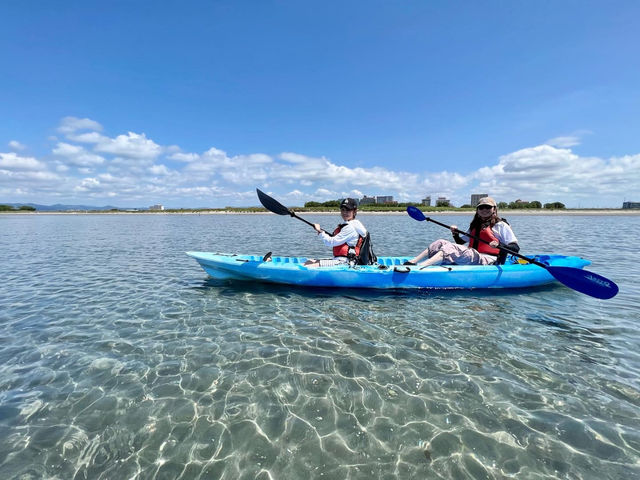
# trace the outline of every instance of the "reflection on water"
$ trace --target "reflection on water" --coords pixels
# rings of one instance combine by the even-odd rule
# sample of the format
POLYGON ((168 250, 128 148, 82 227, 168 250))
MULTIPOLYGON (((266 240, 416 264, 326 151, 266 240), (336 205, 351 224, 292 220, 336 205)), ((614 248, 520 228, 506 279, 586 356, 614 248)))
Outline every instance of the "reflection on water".
MULTIPOLYGON (((594 261, 591 269, 619 283, 619 295, 603 302, 559 285, 513 291, 430 290, 389 292, 298 288, 211 280, 184 251, 199 250, 320 256, 326 251, 302 223, 271 215, 188 216, 151 215, 40 216, 0 215, 0 245, 5 253, 0 298, 0 478, 182 478, 595 478, 627 479, 640 476, 640 398, 637 320, 640 273, 628 267, 625 252, 593 251, 601 241, 594 232, 617 231, 621 248, 634 243, 630 233, 638 230, 639 217, 508 217, 525 251, 581 255, 594 261)), ((400 216, 363 216, 379 255, 412 255, 446 231, 400 216)), ((337 218, 310 215, 328 229, 337 218)), ((442 217, 442 222, 463 224, 460 219, 442 217)))

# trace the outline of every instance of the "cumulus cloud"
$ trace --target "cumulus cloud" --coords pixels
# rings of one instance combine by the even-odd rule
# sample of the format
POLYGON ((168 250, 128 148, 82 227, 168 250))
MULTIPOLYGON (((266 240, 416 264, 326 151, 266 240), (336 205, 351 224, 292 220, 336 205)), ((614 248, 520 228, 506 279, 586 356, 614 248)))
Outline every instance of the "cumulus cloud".
POLYGON ((59 142, 52 152, 59 157, 61 157, 66 164, 81 167, 90 167, 103 164, 105 160, 102 156, 88 152, 83 147, 62 142, 59 142))
POLYGON ((129 131, 127 135, 120 135, 114 138, 104 138, 97 143, 95 147, 95 151, 115 155, 121 157, 134 159, 151 160, 157 158, 162 152, 162 148, 152 140, 148 139, 145 134, 137 134, 129 131))
POLYGON ((593 198, 602 194, 610 195, 622 191, 634 192, 640 190, 640 154, 605 160, 597 157, 582 157, 565 148, 557 148, 547 145, 542 145, 517 151, 501 157, 496 165, 480 168, 473 176, 479 190, 486 191, 510 201, 517 198, 543 201, 567 201, 567 198, 593 198))
POLYGON ((15 151, 21 151, 26 149, 26 146, 19 142, 20 141, 13 140, 8 143, 8 144, 10 148, 11 149, 15 151))
POLYGON ((169 159, 187 163, 194 162, 200 159, 200 155, 193 153, 189 153, 177 152, 172 154, 168 157, 169 159))
POLYGON ((149 168, 149 172, 155 175, 160 175, 165 176, 170 174, 171 173, 169 169, 164 165, 153 165, 149 168))
POLYGON ((88 130, 101 131, 103 128, 101 124, 95 121, 88 118, 80 118, 69 116, 62 119, 58 128, 58 132, 65 134, 71 134, 79 130, 88 130))
POLYGON ((13 153, 0 153, 0 191, 10 199, 17 198, 23 198, 36 192, 40 195, 56 195, 56 190, 60 188, 64 182, 64 178, 59 177, 57 174, 47 171, 44 163, 32 157, 21 157, 13 153))
POLYGON ((349 184, 360 187, 381 188, 391 190, 401 189, 416 185, 415 174, 404 172, 396 172, 380 167, 364 168, 358 167, 352 168, 336 164, 323 157, 317 158, 288 152, 282 154, 278 157, 285 162, 273 165, 269 172, 271 179, 288 183, 302 182, 311 185, 318 183, 325 183, 343 185, 349 184))
POLYGON ((111 140, 107 137, 97 132, 85 132, 83 133, 73 133, 66 135, 66 138, 71 141, 82 143, 94 144, 107 143, 111 140))
POLYGON ((473 171, 461 172, 450 169, 430 172, 397 170, 377 165, 352 167, 323 156, 310 156, 290 151, 274 154, 243 152, 231 154, 214 146, 200 152, 187 152, 177 145, 164 146, 142 133, 128 132, 124 134, 106 135, 100 123, 87 118, 65 117, 57 130, 64 135, 65 141, 54 140, 50 153, 41 157, 23 156, 16 152, 21 144, 10 143, 12 152, 0 154, 0 187, 42 203, 39 195, 52 197, 71 193, 76 199, 115 199, 130 205, 134 202, 173 204, 177 206, 196 206, 256 205, 255 186, 295 204, 310 200, 323 201, 349 196, 359 198, 365 195, 393 195, 398 202, 417 201, 429 194, 432 198, 442 195, 451 199, 454 205, 469 203, 471 193, 488 193, 500 201, 526 200, 561 201, 569 206, 578 203, 586 206, 592 198, 595 206, 618 206, 622 199, 640 190, 640 154, 606 159, 579 155, 571 149, 585 132, 556 137, 542 144, 507 153, 473 171))
POLYGON ((86 178, 82 179, 75 189, 78 192, 86 192, 100 187, 100 183, 98 179, 94 178, 86 178))
POLYGON ((44 163, 32 157, 22 157, 13 152, 7 153, 0 153, 0 169, 13 171, 36 170, 41 170, 45 168, 44 163))
POLYGON ((266 167, 273 164, 273 159, 268 155, 259 153, 229 157, 225 151, 213 147, 206 151, 200 155, 190 154, 181 154, 176 158, 176 153, 170 157, 182 161, 187 161, 188 165, 184 169, 185 173, 210 177, 214 175, 220 175, 225 181, 237 184, 255 183, 255 181, 261 181, 265 178, 266 172, 266 167))

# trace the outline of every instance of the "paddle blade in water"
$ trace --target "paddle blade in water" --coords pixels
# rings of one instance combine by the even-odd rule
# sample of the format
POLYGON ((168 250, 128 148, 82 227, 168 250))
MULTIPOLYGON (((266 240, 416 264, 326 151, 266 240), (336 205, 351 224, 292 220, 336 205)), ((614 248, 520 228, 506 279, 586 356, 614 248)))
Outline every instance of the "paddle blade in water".
POLYGON ((426 220, 426 218, 421 210, 414 206, 408 206, 407 209, 407 213, 414 219, 418 221, 422 221, 426 220))
POLYGON ((571 267, 551 266, 547 266, 547 270, 559 281, 570 288, 590 296, 601 299, 608 299, 614 297, 618 292, 619 288, 614 282, 598 274, 588 271, 571 267))
POLYGON ((288 208, 277 201, 260 190, 256 189, 258 197, 263 206, 268 210, 276 214, 281 215, 292 215, 288 208))

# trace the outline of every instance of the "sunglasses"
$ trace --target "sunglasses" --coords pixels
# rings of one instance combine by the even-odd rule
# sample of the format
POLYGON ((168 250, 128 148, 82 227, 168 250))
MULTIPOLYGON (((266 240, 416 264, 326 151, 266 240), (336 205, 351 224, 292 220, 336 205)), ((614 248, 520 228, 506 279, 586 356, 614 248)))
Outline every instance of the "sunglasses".
POLYGON ((493 206, 487 205, 480 205, 476 208, 479 210, 488 210, 493 208, 493 206))

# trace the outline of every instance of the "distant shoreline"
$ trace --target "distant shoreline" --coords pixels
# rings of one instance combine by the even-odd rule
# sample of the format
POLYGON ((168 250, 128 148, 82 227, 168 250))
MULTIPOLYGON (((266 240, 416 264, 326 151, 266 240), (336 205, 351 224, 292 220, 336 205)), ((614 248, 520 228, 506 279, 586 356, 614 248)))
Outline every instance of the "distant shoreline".
MULTIPOLYGON (((204 210, 202 211, 83 211, 37 211, 33 212, 17 211, 10 211, 0 212, 0 215, 24 215, 29 216, 52 215, 264 215, 273 213, 265 211, 236 211, 204 210)), ((505 209, 498 212, 502 216, 604 216, 608 215, 619 216, 640 216, 640 209, 567 209, 559 210, 529 209, 517 210, 505 209)), ((473 211, 424 211, 426 216, 442 216, 453 215, 468 216, 472 215, 473 211)), ((361 211, 357 214, 363 216, 374 215, 406 215, 405 211, 361 211)), ((320 211, 299 211, 303 215, 339 215, 338 210, 334 212, 320 211)))

